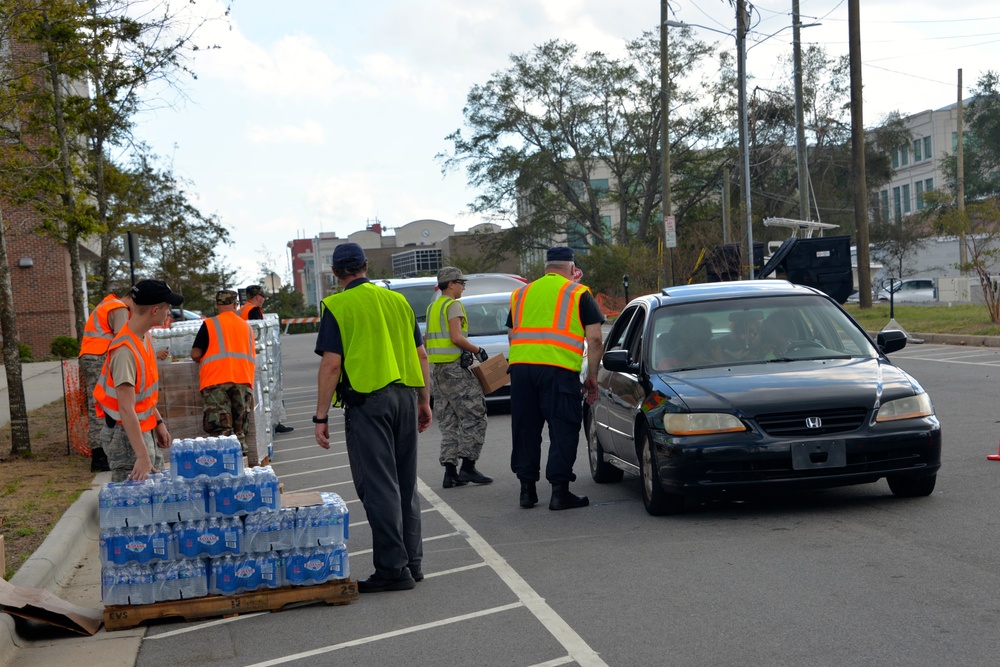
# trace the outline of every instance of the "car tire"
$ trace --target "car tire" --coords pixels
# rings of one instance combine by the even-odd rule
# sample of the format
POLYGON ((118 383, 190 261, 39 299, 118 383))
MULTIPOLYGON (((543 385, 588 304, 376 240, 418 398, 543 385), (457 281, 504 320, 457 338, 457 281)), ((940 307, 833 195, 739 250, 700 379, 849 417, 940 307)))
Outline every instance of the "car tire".
POLYGON ((898 476, 888 477, 887 480, 890 490, 895 496, 907 498, 929 496, 934 490, 936 483, 936 474, 920 477, 908 476, 898 476))
POLYGON ((641 434, 641 448, 639 452, 639 464, 644 506, 648 513, 655 516, 680 514, 684 511, 685 499, 684 495, 665 492, 661 480, 651 437, 647 431, 643 430, 641 434))
POLYGON ((622 480, 624 472, 608 463, 604 458, 604 452, 597 435, 596 422, 591 409, 585 409, 584 421, 586 428, 586 436, 590 469, 593 480, 598 483, 616 483, 622 480))

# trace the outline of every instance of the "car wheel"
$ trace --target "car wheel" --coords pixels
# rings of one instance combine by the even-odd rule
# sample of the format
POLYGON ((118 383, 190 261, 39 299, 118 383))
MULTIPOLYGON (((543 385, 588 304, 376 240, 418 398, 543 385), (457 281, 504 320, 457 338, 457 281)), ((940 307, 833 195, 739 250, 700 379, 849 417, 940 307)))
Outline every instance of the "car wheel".
POLYGON ((663 490, 651 437, 645 429, 642 433, 642 441, 640 455, 640 476, 642 484, 643 500, 646 511, 650 514, 656 516, 677 514, 683 512, 685 500, 683 495, 668 493, 663 490))
POLYGON ((604 459, 604 453, 599 441, 597 434, 596 422, 592 410, 588 409, 585 413, 586 435, 591 475, 596 483, 608 483, 621 482, 624 472, 610 464, 604 459))
POLYGON ((934 490, 936 482, 936 474, 920 477, 908 476, 900 476, 888 477, 887 481, 890 489, 893 494, 898 497, 922 497, 930 495, 934 490))

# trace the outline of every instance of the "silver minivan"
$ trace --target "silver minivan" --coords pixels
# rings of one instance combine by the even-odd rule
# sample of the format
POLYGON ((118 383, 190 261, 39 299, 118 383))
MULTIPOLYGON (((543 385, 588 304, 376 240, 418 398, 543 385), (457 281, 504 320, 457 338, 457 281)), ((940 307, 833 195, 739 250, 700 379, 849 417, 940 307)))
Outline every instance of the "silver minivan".
MULTIPOLYGON (((425 331, 426 308, 438 297, 436 277, 428 277, 393 279, 371 279, 374 284, 402 293, 413 309, 421 332, 425 331)), ((504 292, 509 293, 527 284, 527 280, 520 276, 513 274, 491 273, 466 274, 467 284, 462 296, 471 296, 504 292)))
MULTIPOLYGON (((933 279, 906 279, 901 281, 896 281, 892 285, 893 302, 932 302, 938 300, 933 279)), ((890 287, 888 283, 878 294, 878 301, 890 301, 890 287)))

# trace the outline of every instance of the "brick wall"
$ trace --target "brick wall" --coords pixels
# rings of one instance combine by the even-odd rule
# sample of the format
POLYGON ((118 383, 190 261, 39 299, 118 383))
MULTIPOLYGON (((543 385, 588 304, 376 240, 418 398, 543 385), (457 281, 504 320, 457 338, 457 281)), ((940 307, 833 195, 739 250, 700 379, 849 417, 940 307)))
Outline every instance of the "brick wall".
POLYGON ((50 355, 51 341, 57 336, 76 336, 72 299, 69 256, 65 246, 35 231, 38 221, 37 215, 31 208, 3 206, 3 212, 14 305, 20 342, 30 346, 34 357, 38 358, 50 355), (29 268, 19 267, 21 258, 31 258, 33 266, 29 268))

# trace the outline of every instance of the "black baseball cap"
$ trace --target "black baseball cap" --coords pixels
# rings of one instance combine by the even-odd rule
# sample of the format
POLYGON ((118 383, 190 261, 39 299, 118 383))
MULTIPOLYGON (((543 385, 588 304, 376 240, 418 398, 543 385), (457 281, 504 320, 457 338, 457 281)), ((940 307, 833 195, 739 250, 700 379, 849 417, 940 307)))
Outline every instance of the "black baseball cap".
POLYGON ((156 305, 165 302, 172 306, 180 306, 183 302, 183 296, 172 291, 168 286, 165 281, 159 280, 142 280, 137 283, 131 288, 130 293, 135 304, 140 305, 156 305))

